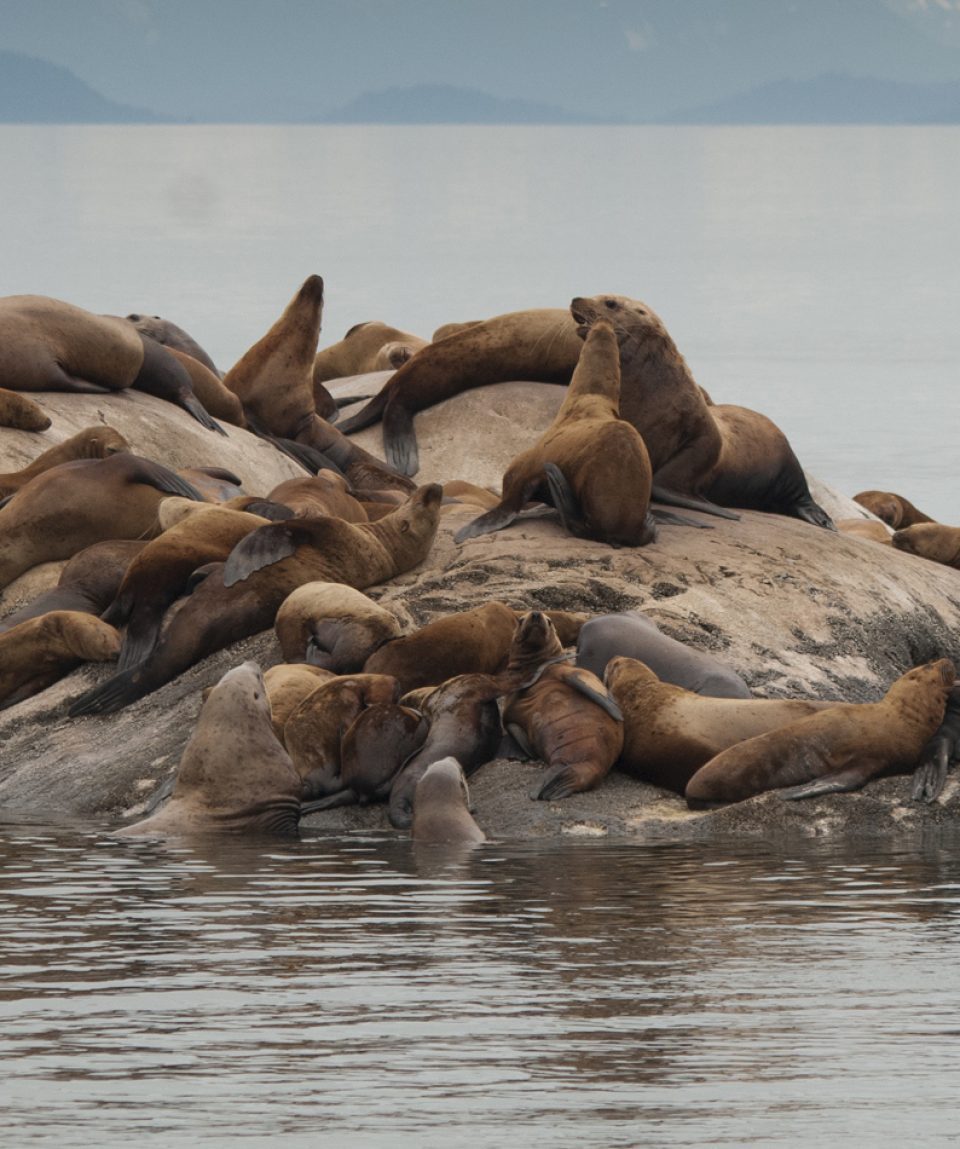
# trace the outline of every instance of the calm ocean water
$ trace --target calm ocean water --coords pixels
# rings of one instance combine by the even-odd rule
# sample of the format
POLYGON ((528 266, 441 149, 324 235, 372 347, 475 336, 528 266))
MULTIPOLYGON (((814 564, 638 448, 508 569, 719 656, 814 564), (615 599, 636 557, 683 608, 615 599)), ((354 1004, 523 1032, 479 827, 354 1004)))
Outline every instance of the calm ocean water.
MULTIPOLYGON (((491 845, 464 859, 435 858, 394 837, 312 837, 297 845, 195 847, 112 841, 97 827, 0 827, 0 1141, 11 1146, 272 1144, 383 1147, 618 1146, 955 1144, 960 992, 960 836, 942 833, 924 839, 662 847, 578 842, 491 845)), ((162 313, 189 329, 225 368, 264 332, 308 273, 326 278, 325 341, 372 317, 427 335, 439 324, 611 290, 643 298, 659 311, 713 398, 753 406, 780 422, 809 470, 846 491, 890 486, 945 521, 960 522, 953 495, 958 365, 960 129, 1 128, 0 294, 38 291, 100 311, 162 313)))

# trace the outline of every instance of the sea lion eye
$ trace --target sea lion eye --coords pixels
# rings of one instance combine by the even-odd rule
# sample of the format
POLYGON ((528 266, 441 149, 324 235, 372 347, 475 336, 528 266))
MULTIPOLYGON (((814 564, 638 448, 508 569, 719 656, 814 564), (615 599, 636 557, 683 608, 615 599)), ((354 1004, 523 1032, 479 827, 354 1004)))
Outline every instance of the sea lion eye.
POLYGON ((611 310, 616 310, 618 307, 618 303, 614 300, 608 299, 604 301, 607 308, 611 310))

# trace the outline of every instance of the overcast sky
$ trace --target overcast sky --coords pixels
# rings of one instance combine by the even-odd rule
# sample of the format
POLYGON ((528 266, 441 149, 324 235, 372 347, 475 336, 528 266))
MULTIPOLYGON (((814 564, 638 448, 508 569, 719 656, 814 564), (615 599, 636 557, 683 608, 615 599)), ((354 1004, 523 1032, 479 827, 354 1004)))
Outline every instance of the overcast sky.
POLYGON ((167 114, 202 119, 296 119, 323 116, 364 92, 425 83, 454 84, 508 97, 545 102, 590 115, 644 118, 708 102, 774 79, 811 77, 830 72, 914 82, 960 80, 960 0, 0 0, 0 48, 30 54, 65 66, 108 98, 167 114))

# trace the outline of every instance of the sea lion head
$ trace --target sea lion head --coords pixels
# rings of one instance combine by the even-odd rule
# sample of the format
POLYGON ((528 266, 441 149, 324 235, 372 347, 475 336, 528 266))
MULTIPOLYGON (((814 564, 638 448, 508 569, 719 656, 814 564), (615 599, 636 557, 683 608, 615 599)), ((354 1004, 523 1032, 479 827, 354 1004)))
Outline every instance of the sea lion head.
POLYGON ((864 507, 887 525, 896 529, 901 523, 903 516, 903 508, 900 499, 892 492, 871 490, 862 492, 854 496, 854 501, 864 507))
POLYGON ((919 523, 894 532, 891 542, 894 547, 903 551, 931 561, 947 565, 956 565, 960 559, 960 529, 950 527, 935 523, 919 523))
POLYGON ((130 451, 130 445, 123 435, 109 424, 85 429, 77 434, 74 439, 83 446, 83 457, 92 458, 105 458, 116 453, 130 451))
POLYGON ((577 325, 577 334, 584 339, 593 325, 600 318, 606 319, 613 326, 620 344, 631 334, 635 337, 638 331, 662 329, 662 324, 657 315, 643 302, 619 295, 599 295, 592 297, 576 297, 571 301, 570 312, 577 325))
POLYGON ((611 693, 616 695, 617 689, 625 685, 659 681, 654 673, 645 663, 629 657, 620 655, 611 658, 608 662, 603 675, 603 682, 611 693))
POLYGON ((383 370, 396 370, 413 357, 416 349, 410 346, 410 344, 399 341, 395 341, 384 344, 380 349, 375 360, 374 369, 378 371, 383 370))
POLYGON ((420 779, 415 790, 412 835, 415 841, 435 845, 476 845, 485 841, 485 836, 471 815, 469 809, 469 792, 462 768, 456 758, 448 757, 431 764, 420 779))
POLYGON ((532 658, 550 658, 561 654, 563 649, 553 623, 545 613, 534 610, 521 615, 517 622, 510 651, 510 662, 523 661, 532 658))
POLYGON ((443 494, 442 485, 433 482, 417 488, 408 498, 405 504, 389 516, 398 522, 400 533, 419 540, 433 539, 439 521, 443 494))

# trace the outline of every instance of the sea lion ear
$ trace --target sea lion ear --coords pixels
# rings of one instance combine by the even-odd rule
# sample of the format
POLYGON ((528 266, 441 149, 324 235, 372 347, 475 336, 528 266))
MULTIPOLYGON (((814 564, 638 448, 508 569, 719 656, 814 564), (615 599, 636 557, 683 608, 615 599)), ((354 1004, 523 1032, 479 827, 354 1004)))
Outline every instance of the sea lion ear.
POLYGON ((400 532, 405 533, 409 532, 410 528, 410 523, 407 519, 400 522, 400 532))

